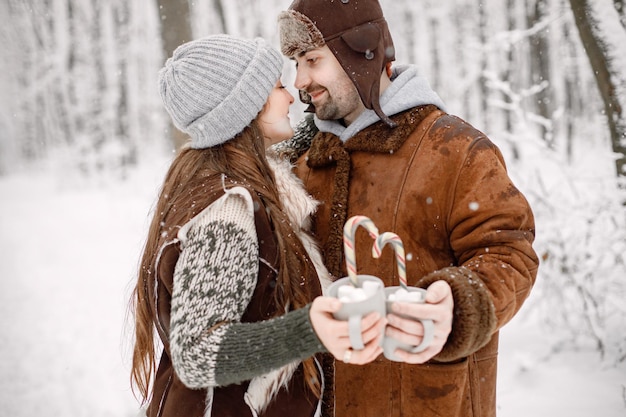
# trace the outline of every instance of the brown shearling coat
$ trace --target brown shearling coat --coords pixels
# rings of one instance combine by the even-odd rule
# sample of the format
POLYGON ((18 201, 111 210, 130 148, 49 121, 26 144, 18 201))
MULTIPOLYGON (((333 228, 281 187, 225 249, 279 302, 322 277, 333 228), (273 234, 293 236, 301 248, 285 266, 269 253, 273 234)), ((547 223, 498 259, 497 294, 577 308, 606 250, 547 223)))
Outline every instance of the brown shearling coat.
MULTIPOLYGON (((322 202, 315 217, 314 231, 322 246, 327 267, 336 277, 345 276, 341 230, 346 219, 356 214, 370 217, 381 232, 392 231, 400 236, 405 246, 409 284, 424 288, 442 278, 451 285, 455 305, 452 331, 443 350, 431 361, 423 365, 412 365, 387 361, 382 355, 372 363, 361 367, 335 362, 335 417, 398 417, 403 416, 494 417, 495 411, 498 330, 513 317, 529 294, 536 277, 538 259, 531 245, 534 239, 534 218, 527 201, 509 179, 501 153, 487 137, 466 123, 431 106, 421 106, 391 117, 399 126, 391 130, 380 121, 343 143, 335 135, 320 132, 315 137, 308 152, 300 158, 296 171, 314 198, 322 202)), ((358 272, 378 276, 388 285, 399 285, 393 250, 386 248, 379 260, 371 258, 372 240, 361 227, 356 235, 356 259, 358 272)))

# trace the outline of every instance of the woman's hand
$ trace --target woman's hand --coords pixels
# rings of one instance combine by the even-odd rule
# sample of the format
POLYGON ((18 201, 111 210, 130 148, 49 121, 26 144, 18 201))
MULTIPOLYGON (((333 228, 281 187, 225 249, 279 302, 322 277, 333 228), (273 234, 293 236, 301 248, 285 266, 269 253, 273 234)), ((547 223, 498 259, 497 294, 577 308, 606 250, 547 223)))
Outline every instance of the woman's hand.
POLYGON ((387 322, 386 318, 375 312, 364 316, 361 322, 362 338, 365 347, 361 350, 352 350, 349 339, 348 322, 334 319, 333 314, 341 308, 341 303, 337 298, 319 296, 313 302, 310 309, 310 319, 314 330, 321 342, 336 359, 352 364, 365 364, 371 362, 382 353, 381 342, 387 322))

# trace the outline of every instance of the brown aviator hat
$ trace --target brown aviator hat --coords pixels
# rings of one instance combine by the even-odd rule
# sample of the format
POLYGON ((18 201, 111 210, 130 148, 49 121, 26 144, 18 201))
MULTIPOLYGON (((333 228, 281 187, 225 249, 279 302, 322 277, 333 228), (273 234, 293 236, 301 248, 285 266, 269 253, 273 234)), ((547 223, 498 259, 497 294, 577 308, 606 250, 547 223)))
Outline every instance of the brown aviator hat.
POLYGON ((379 104, 380 86, 380 76, 387 63, 395 60, 395 51, 388 27, 378 0, 294 0, 287 11, 280 12, 278 20, 282 53, 290 58, 326 44, 332 52, 355 86, 365 107, 374 111, 388 126, 396 126, 383 112, 379 104))

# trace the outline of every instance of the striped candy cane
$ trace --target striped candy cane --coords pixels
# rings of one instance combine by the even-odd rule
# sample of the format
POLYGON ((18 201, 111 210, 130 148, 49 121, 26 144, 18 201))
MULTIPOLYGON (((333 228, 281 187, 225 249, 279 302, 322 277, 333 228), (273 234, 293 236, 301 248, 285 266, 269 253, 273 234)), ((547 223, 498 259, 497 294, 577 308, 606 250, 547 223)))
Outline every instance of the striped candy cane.
POLYGON ((378 235, 378 229, 368 217, 361 215, 350 217, 345 223, 343 231, 343 238, 344 250, 346 261, 346 265, 348 276, 355 287, 357 286, 357 278, 355 252, 355 236, 357 228, 360 226, 364 227, 368 232, 372 239, 377 239, 378 235))
POLYGON ((372 255, 374 258, 378 258, 382 255, 382 250, 387 243, 391 244, 395 252, 397 266, 401 287, 405 289, 407 288, 406 268, 406 263, 405 252, 402 240, 400 238, 397 234, 390 232, 384 232, 377 237, 372 250, 372 255))

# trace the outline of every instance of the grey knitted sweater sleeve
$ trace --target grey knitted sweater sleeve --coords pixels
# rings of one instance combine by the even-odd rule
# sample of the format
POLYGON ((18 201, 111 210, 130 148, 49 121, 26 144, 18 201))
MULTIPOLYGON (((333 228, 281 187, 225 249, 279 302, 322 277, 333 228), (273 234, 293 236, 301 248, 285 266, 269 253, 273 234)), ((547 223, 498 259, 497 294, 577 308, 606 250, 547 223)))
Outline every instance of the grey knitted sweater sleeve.
POLYGON ((182 251, 175 268, 171 307, 170 346, 174 368, 182 382, 190 388, 223 386, 248 380, 295 361, 304 359, 324 349, 312 328, 309 318, 309 307, 287 313, 280 317, 256 323, 241 323, 240 320, 250 301, 256 285, 258 270, 258 242, 254 222, 254 205, 247 190, 238 187, 232 189, 184 226, 179 233, 182 251))

